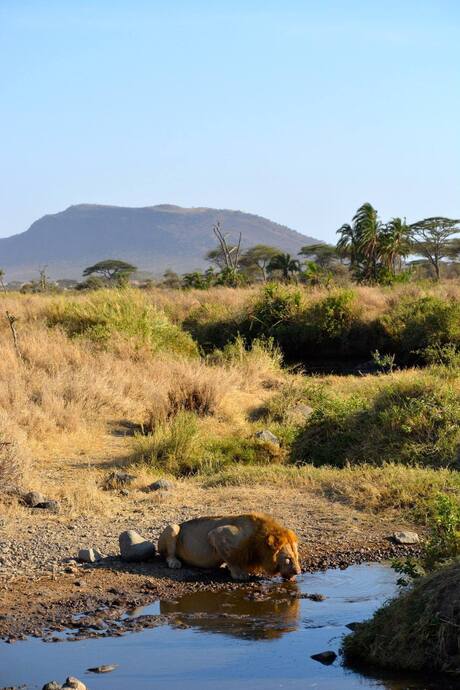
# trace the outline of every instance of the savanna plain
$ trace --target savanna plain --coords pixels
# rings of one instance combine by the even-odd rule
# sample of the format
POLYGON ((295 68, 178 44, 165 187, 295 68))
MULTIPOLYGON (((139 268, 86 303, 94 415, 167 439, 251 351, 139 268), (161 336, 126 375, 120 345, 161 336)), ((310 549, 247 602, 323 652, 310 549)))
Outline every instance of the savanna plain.
POLYGON ((7 293, 1 295, 1 311, 16 320, 0 319, 0 592, 0 634, 10 640, 63 623, 68 615, 102 604, 131 607, 157 596, 216 586, 227 579, 225 574, 194 573, 188 569, 169 571, 162 562, 127 564, 117 560, 119 532, 132 528, 155 542, 164 525, 204 514, 229 514, 266 510, 298 533, 304 570, 416 555, 418 546, 400 546, 391 537, 398 530, 412 530, 426 536, 439 516, 439 499, 458 505, 460 498, 459 463, 460 423, 460 288, 456 280, 382 287, 321 288, 276 284, 245 288, 216 287, 205 291, 125 288, 56 295, 7 293), (82 565, 75 561, 79 548, 95 548, 108 557, 98 563, 82 565), (41 493, 42 509, 27 504, 26 496, 30 491, 41 493))

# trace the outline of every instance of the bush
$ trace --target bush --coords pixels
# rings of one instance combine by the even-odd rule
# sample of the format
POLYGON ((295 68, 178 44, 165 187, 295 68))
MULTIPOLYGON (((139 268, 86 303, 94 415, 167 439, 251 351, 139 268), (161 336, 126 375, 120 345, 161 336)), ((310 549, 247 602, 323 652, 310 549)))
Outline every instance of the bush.
POLYGON ((345 290, 341 290, 333 293, 313 304, 307 312, 306 317, 307 328, 310 329, 312 339, 319 344, 322 343, 340 343, 346 346, 346 340, 350 332, 358 317, 358 310, 355 301, 355 296, 351 291, 345 290))
POLYGON ((460 502, 457 496, 449 496, 445 494, 440 494, 431 502, 430 519, 430 533, 427 541, 423 544, 421 553, 419 558, 396 559, 392 562, 392 566, 396 571, 404 576, 398 580, 398 584, 405 586, 421 576, 431 572, 444 566, 454 559, 460 556, 460 502))
POLYGON ((134 458, 153 468, 178 476, 214 473, 226 467, 237 465, 262 465, 285 462, 286 450, 274 444, 261 441, 253 437, 249 438, 234 434, 222 437, 210 435, 205 429, 200 429, 198 416, 190 412, 181 411, 173 418, 163 423, 157 423, 152 432, 146 436, 137 435, 134 440, 134 458))
POLYGON ((243 316, 238 312, 234 312, 225 304, 207 302, 197 307, 191 309, 188 315, 183 321, 182 326, 186 332, 188 332, 199 345, 203 352, 208 353, 212 352, 216 348, 222 348, 230 341, 235 339, 238 335, 242 327, 241 323, 243 316))
POLYGON ((456 300, 443 299, 433 296, 425 296, 415 299, 405 299, 398 304, 387 314, 380 318, 383 327, 388 347, 408 361, 417 359, 417 355, 421 354, 423 360, 423 351, 429 348, 451 344, 460 345, 460 303, 456 300))
POLYGON ((238 372, 242 378, 242 385, 246 390, 253 385, 262 385, 266 387, 275 386, 280 377, 283 358, 280 348, 275 343, 273 338, 256 338, 250 344, 240 335, 225 345, 224 349, 216 349, 208 356, 207 361, 212 364, 221 366, 226 368, 234 373, 238 372))
POLYGON ((146 346, 154 353, 165 351, 189 355, 197 355, 197 348, 191 337, 169 321, 165 314, 143 301, 141 293, 130 290, 102 290, 78 301, 66 299, 53 302, 46 310, 47 323, 49 327, 60 326, 71 337, 83 337, 107 347, 111 340, 119 336, 132 341, 136 347, 146 346))
POLYGON ((458 632, 460 627, 460 559, 449 565, 418 581, 415 586, 378 610, 372 619, 358 625, 355 631, 344 639, 343 650, 347 662, 362 662, 374 664, 394 670, 399 669, 413 671, 442 672, 460 676, 460 645, 458 632))
POLYGON ((146 436, 139 435, 134 438, 134 454, 136 458, 149 466, 178 476, 194 474, 200 466, 200 452, 202 447, 196 415, 187 411, 181 411, 171 421, 156 425, 152 433, 146 436))
POLYGON ((157 380, 156 394, 150 408, 146 425, 148 429, 153 430, 158 422, 163 422, 183 411, 193 412, 199 416, 213 415, 217 410, 221 401, 228 389, 228 384, 225 378, 225 373, 212 367, 207 367, 200 362, 191 363, 183 360, 156 362, 155 373, 157 380))
POLYGON ((460 398, 448 384, 443 384, 433 377, 399 381, 381 385, 370 399, 356 394, 343 399, 325 395, 294 444, 293 459, 299 463, 311 462, 317 465, 328 464, 342 467, 350 463, 379 465, 394 461, 409 465, 460 468, 458 449, 460 442, 460 398))

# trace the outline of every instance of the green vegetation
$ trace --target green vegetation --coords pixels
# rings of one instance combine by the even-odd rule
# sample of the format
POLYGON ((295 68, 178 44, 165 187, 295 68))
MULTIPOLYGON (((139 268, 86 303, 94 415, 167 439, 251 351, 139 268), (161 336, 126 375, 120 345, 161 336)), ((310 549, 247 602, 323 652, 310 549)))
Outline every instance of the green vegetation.
POLYGON ((399 579, 399 584, 405 587, 408 583, 407 576, 412 580, 412 587, 379 609, 369 621, 359 624, 352 634, 345 638, 343 647, 345 656, 349 662, 363 661, 394 669, 436 671, 460 676, 460 662, 458 632, 460 625, 460 589, 458 585, 460 576, 460 502, 458 498, 440 493, 432 503, 432 513, 430 517, 430 536, 423 545, 420 559, 416 560, 412 558, 394 562, 392 566, 406 577, 399 579))
POLYGON ((420 577, 447 565, 454 559, 460 556, 460 502, 458 498, 443 494, 439 494, 428 504, 430 532, 428 539, 423 543, 421 555, 417 558, 395 559, 392 564, 393 568, 403 576, 398 581, 399 586, 406 586, 420 577))
POLYGON ((458 630, 460 626, 460 561, 456 560, 452 565, 439 570, 417 582, 413 589, 404 593, 388 604, 379 609, 372 619, 357 626, 356 630, 344 640, 343 649, 347 662, 362 662, 374 664, 394 670, 399 669, 411 671, 442 672, 451 674, 456 676, 460 675, 460 659, 458 641, 458 630))
POLYGON ((287 363, 332 362, 351 369, 359 362, 369 362, 377 351, 381 357, 393 357, 393 367, 439 362, 444 363, 455 356, 456 350, 460 348, 460 302, 456 296, 439 295, 420 289, 415 293, 411 290, 387 288, 378 294, 379 308, 366 305, 367 294, 351 288, 331 288, 313 292, 305 287, 268 283, 243 303, 236 301, 235 306, 219 303, 217 294, 213 299, 204 299, 199 306, 191 308, 182 325, 207 353, 217 347, 221 349, 240 334, 249 343, 256 338, 272 338, 280 348, 287 363))
POLYGON ((134 347, 147 347, 152 353, 171 352, 190 356, 197 355, 197 348, 191 337, 169 321, 165 314, 143 300, 141 294, 129 289, 113 291, 107 290, 93 293, 84 300, 60 299, 50 303, 46 308, 46 319, 49 327, 59 326, 71 337, 83 337, 107 348, 116 341, 117 337, 133 343, 134 347))
POLYGON ((132 273, 136 271, 137 267, 124 261, 117 259, 108 259, 99 262, 91 266, 84 269, 83 274, 84 277, 97 276, 109 283, 113 283, 119 285, 127 283, 132 273))
POLYGON ((460 468, 458 449, 460 442, 460 395, 449 382, 439 380, 437 372, 428 372, 401 379, 392 377, 389 381, 385 378, 371 391, 344 396, 324 391, 306 425, 297 438, 293 450, 293 459, 298 463, 329 464, 343 467, 349 464, 361 464, 380 465, 396 461, 405 465, 460 468))

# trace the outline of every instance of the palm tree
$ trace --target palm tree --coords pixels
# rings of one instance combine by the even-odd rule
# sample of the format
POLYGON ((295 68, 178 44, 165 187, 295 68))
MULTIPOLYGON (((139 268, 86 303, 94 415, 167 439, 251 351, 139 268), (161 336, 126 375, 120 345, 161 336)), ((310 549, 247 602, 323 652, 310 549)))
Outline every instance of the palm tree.
POLYGON ((410 231, 404 219, 397 217, 391 219, 386 225, 381 237, 381 255, 382 261, 386 269, 394 274, 402 269, 402 259, 406 257, 410 252, 411 246, 409 233, 410 231))
POLYGON ((287 254, 279 254, 273 257, 270 262, 268 267, 269 271, 280 270, 285 281, 289 281, 291 276, 295 273, 300 271, 300 262, 296 259, 292 258, 290 254, 286 253, 287 254))
POLYGON ((337 231, 341 236, 337 244, 337 251, 344 256, 349 256, 352 269, 358 279, 367 282, 377 282, 381 246, 380 242, 383 225, 378 218, 378 213, 370 203, 365 202, 357 211, 352 220, 352 225, 346 223, 337 231))

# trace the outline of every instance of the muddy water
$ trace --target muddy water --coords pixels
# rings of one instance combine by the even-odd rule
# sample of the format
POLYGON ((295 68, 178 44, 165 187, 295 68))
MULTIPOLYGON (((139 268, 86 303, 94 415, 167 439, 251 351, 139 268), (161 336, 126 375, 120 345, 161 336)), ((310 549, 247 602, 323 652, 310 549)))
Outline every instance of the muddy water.
POLYGON ((290 690, 313 688, 317 690, 364 690, 379 688, 390 690, 435 690, 460 689, 460 683, 449 685, 445 679, 386 677, 375 673, 345 669, 338 658, 330 667, 311 660, 310 655, 327 650, 339 651, 342 636, 349 631, 345 625, 370 617, 373 611, 395 592, 395 574, 387 566, 371 564, 351 567, 344 571, 336 570, 301 576, 296 584, 268 583, 239 587, 230 591, 192 593, 177 600, 156 602, 142 609, 127 612, 126 619, 132 621, 142 616, 161 617, 163 625, 122 636, 52 644, 34 639, 0 647, 0 686, 25 686, 36 689, 54 678, 62 683, 67 675, 78 676, 93 690, 152 690, 156 688, 203 690, 269 690, 283 688, 290 690), (117 670, 104 675, 87 673, 86 669, 102 664, 118 664, 117 670), (319 602, 306 597, 314 592, 327 597, 319 602))

